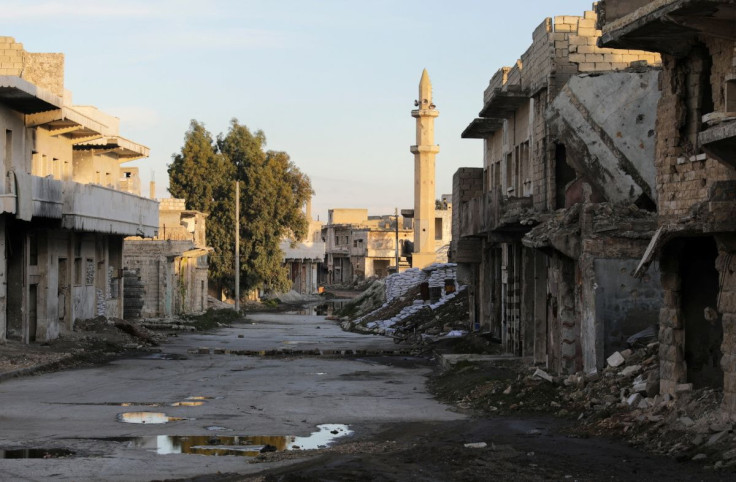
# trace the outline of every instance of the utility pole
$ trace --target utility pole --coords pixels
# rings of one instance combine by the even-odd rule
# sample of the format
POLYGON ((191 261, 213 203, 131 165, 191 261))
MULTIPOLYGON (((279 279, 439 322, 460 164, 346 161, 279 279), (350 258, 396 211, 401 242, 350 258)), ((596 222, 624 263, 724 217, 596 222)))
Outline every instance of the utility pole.
POLYGON ((239 249, 239 200, 240 198, 239 181, 235 180, 235 185, 235 250, 235 311, 239 313, 240 309, 240 302, 239 298, 240 294, 240 272, 239 249))
POLYGON ((396 273, 399 273, 399 263, 400 259, 399 250, 399 221, 398 208, 395 208, 395 219, 396 217, 395 234, 396 243, 395 248, 395 257, 396 273))

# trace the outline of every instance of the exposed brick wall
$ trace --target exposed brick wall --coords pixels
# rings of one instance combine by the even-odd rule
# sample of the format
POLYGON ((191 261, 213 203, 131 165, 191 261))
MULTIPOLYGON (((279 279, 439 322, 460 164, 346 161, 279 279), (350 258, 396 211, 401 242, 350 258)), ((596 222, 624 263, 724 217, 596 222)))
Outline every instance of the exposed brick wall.
POLYGON ((64 97, 64 55, 59 53, 30 53, 25 51, 22 44, 17 42, 11 37, 0 37, 0 75, 17 76, 47 90, 60 97, 64 97))
MULTIPOLYGON (((697 142, 695 137, 699 128, 699 118, 703 113, 694 96, 688 94, 699 88, 697 69, 703 66, 702 62, 693 55, 680 60, 668 55, 663 56, 663 71, 661 75, 661 96, 658 106, 656 127, 657 139, 655 162, 657 177, 658 205, 660 224, 670 223, 686 215, 695 204, 707 200, 709 190, 713 182, 736 179, 736 173, 720 163, 701 154, 693 143, 697 142)), ((712 42, 717 49, 711 71, 713 98, 716 110, 723 105, 722 88, 724 71, 731 68, 731 59, 726 54, 729 49, 720 42, 712 42)))

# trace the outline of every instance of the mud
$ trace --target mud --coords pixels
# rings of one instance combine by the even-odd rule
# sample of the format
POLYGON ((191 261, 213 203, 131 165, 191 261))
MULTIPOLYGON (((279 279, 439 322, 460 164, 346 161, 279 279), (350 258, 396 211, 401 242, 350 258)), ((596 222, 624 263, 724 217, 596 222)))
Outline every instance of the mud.
MULTIPOLYGON (((480 418, 460 422, 428 423, 402 423, 383 428, 363 442, 341 444, 299 464, 246 477, 226 475, 211 480, 280 481, 354 480, 359 481, 407 481, 568 480, 635 480, 645 478, 649 480, 725 480, 725 474, 701 471, 695 464, 677 462, 669 458, 653 456, 613 441, 602 439, 583 439, 560 435, 567 422, 546 418, 480 418), (468 448, 464 444, 486 442, 485 448, 468 448)), ((256 459, 271 460, 284 454, 262 454, 256 459)))

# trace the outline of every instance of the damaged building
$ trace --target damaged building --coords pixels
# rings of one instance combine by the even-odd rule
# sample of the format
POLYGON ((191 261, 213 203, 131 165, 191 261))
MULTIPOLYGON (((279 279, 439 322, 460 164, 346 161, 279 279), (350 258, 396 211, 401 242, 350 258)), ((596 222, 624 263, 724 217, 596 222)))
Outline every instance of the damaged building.
POLYGON ((462 134, 463 138, 483 139, 483 168, 460 168, 453 178, 453 241, 450 260, 458 263, 458 281, 469 285, 471 322, 500 339, 507 353, 527 357, 557 373, 602 369, 607 356, 624 346, 628 337, 656 323, 662 297, 656 265, 646 279, 634 279, 633 273, 656 228, 657 191, 653 163, 655 143, 655 107, 658 101, 659 55, 639 50, 618 51, 597 46, 596 12, 588 11, 582 16, 562 16, 546 19, 533 31, 532 44, 514 65, 498 70, 483 93, 483 108, 462 134))
POLYGON ((368 216, 368 209, 330 209, 328 213, 328 222, 322 229, 322 238, 325 242, 327 277, 327 284, 348 284, 371 277, 387 277, 390 268, 395 269, 397 253, 399 257, 399 266, 402 271, 410 266, 406 258, 411 254, 413 228, 409 219, 399 216, 390 215, 380 216, 368 216))
POLYGON ((3 156, 0 191, 0 340, 11 339, 26 342, 45 341, 58 337, 62 331, 73 329, 74 321, 98 316, 123 317, 123 238, 132 235, 153 236, 158 229, 158 207, 155 201, 120 190, 121 164, 148 156, 148 148, 119 136, 119 119, 98 111, 95 107, 73 105, 70 91, 64 89, 64 54, 30 53, 11 37, 0 37, 0 48, 4 53, 0 66, 0 139, 3 156))
MULTIPOLYGON (((185 199, 168 198, 160 200, 158 234, 148 239, 133 237, 125 239, 123 250, 125 277, 125 319, 152 318, 169 318, 179 315, 198 313, 207 310, 208 276, 208 255, 214 250, 206 246, 206 214, 195 210, 187 210, 185 199)), ((136 184, 133 176, 131 184, 136 184)))
POLYGON ((658 227, 636 274, 643 276, 656 276, 655 263, 659 263, 664 299, 659 316, 660 392, 666 394, 702 387, 723 388, 722 411, 736 420, 736 240, 736 3, 732 0, 628 0, 614 1, 606 0, 598 4, 602 33, 599 43, 602 47, 617 49, 641 49, 661 54, 663 67, 660 82, 661 95, 657 109, 655 162, 658 227))
POLYGON ((287 269, 289 278, 292 284, 291 289, 301 294, 316 294, 320 292, 320 286, 326 282, 326 269, 324 265, 325 257, 325 243, 322 238, 322 231, 323 223, 311 217, 311 199, 306 203, 305 212, 308 223, 308 230, 306 238, 302 241, 295 241, 291 239, 284 239, 280 245, 283 256, 284 267, 287 269))

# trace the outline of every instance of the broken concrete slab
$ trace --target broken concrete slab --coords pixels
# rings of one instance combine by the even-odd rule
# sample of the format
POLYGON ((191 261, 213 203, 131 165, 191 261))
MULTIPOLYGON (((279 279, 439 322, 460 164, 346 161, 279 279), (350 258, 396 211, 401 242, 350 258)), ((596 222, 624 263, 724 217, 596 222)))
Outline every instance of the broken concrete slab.
POLYGON ((607 361, 608 365, 614 368, 621 366, 625 361, 624 357, 622 356, 620 352, 617 351, 607 358, 607 361))

